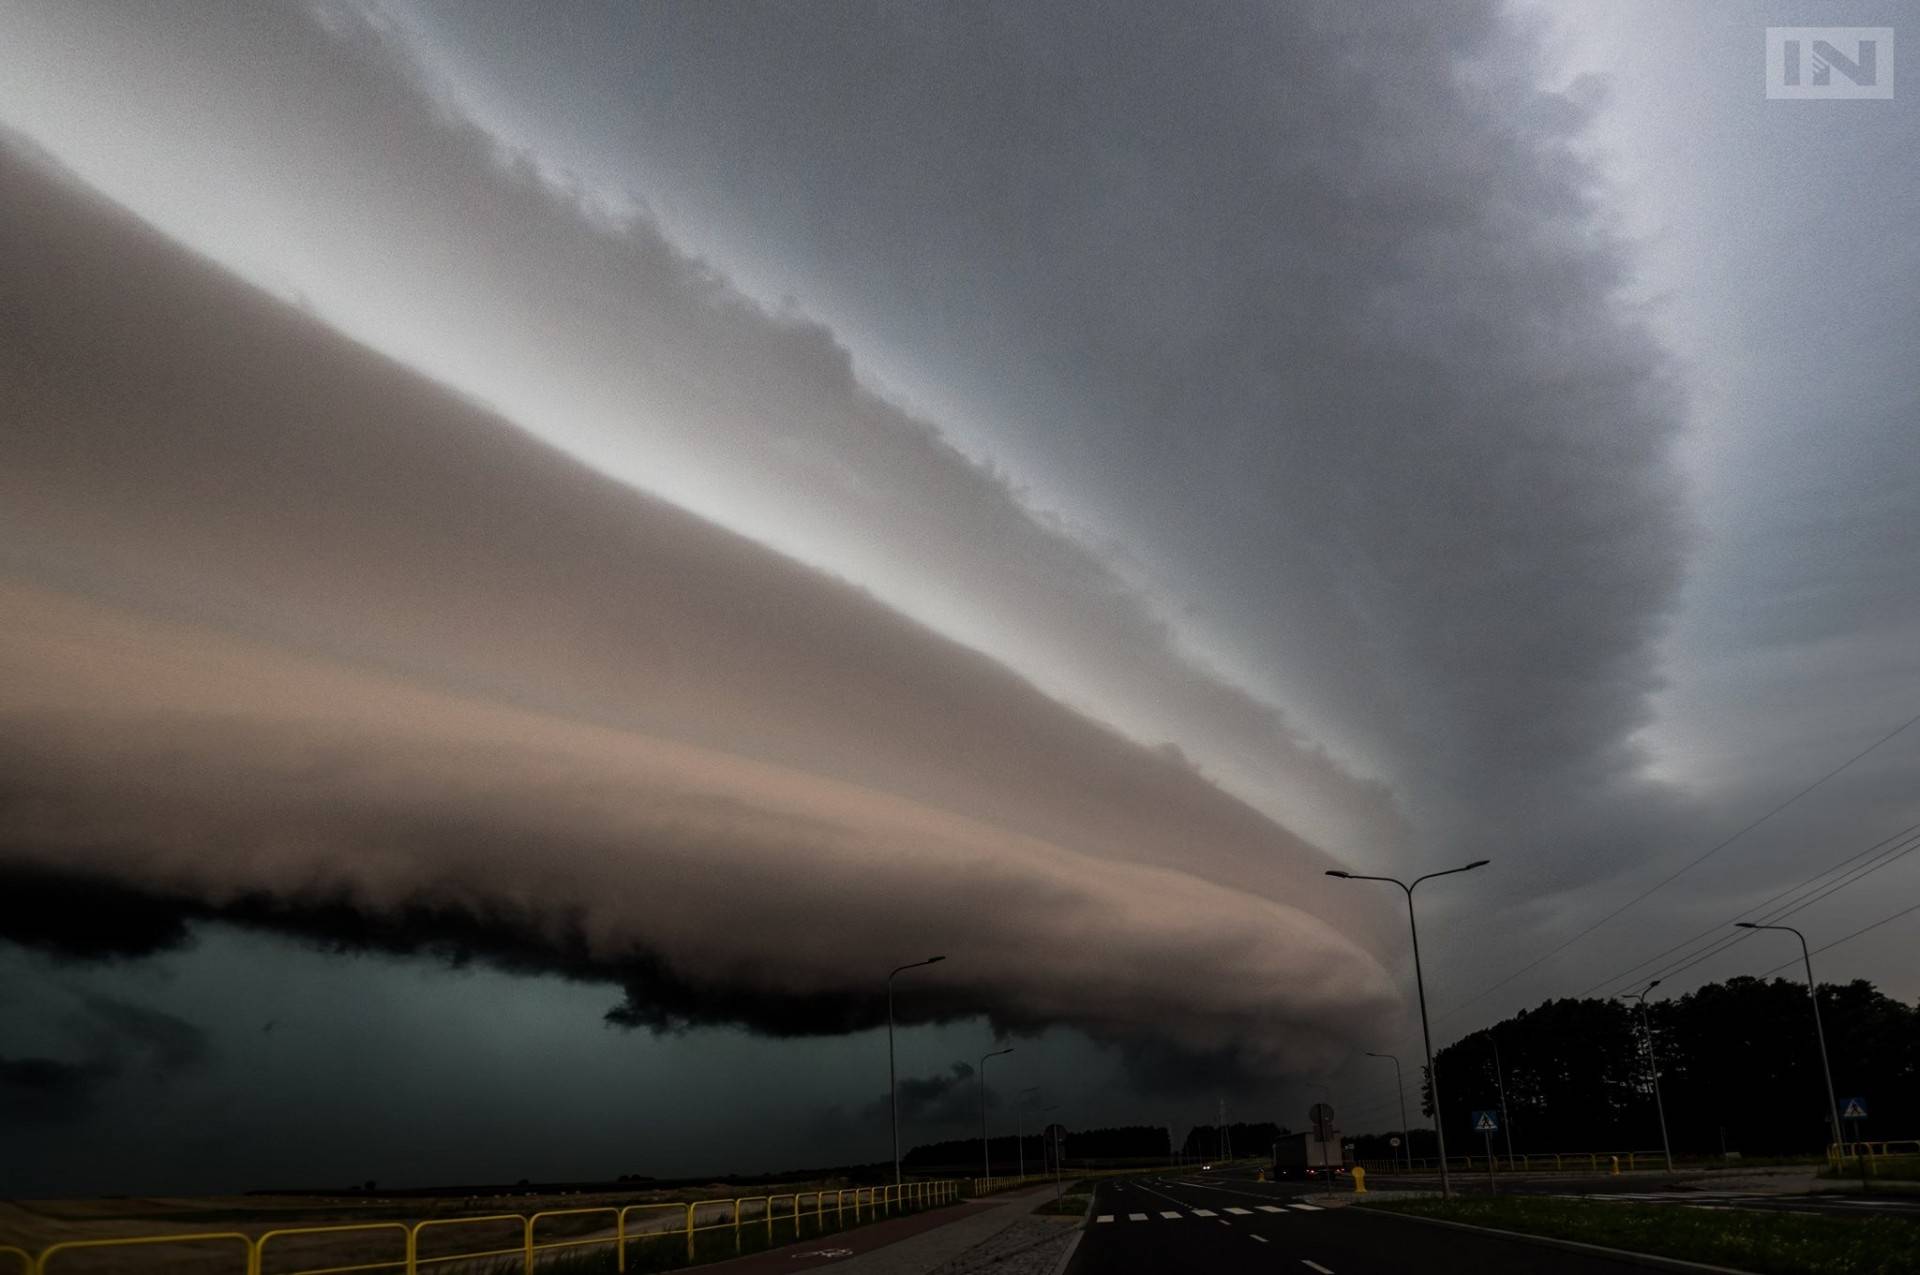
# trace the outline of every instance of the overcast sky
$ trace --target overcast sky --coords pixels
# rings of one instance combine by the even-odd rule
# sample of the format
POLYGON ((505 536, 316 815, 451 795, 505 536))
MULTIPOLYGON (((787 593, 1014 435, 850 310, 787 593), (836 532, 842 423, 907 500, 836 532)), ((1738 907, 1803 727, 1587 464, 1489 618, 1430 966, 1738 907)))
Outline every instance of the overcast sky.
MULTIPOLYGON (((1412 875, 1486 856, 1492 867, 1422 889, 1423 951, 1440 1041, 1547 997, 1615 990, 1689 956, 1684 944, 1919 822, 1920 700, 1920 554, 1912 541, 1920 128, 1912 101, 1766 101, 1764 28, 1906 18, 1787 4, 993 5, 45 4, 1 1, 4 250, 0 854, 15 898, 0 956, 0 1107, 29 1130, 1 1191, 117 1190, 742 1169, 884 1156, 881 978, 936 947, 951 959, 901 985, 910 1142, 968 1132, 951 1080, 1003 1037, 1006 1086, 1040 1085, 1073 1124, 1207 1119, 1220 1095, 1243 1117, 1291 1119, 1327 1082, 1354 1130, 1388 1122, 1390 1081, 1360 1050, 1418 1051, 1398 894, 1324 878, 1328 865, 1412 875)), ((1794 915, 1819 946, 1920 902, 1920 854, 1878 868, 1794 915)), ((1916 911, 1821 955, 1822 973, 1920 997, 1916 911)), ((1666 987, 1772 969, 1794 953, 1762 935, 1671 975, 1666 987)))

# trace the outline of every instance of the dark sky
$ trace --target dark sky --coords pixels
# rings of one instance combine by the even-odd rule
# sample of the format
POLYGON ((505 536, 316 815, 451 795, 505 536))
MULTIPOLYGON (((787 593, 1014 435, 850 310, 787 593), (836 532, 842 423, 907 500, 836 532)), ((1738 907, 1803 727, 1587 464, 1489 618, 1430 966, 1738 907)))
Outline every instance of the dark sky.
MULTIPOLYGON (((0 1097, 35 1151, 1 1190, 180 1189, 286 1180, 678 1173, 881 1156, 878 977, 934 946, 952 957, 904 997, 906 1074, 946 1078, 1005 1036, 1008 1086, 1042 1085, 1073 1122, 1202 1120, 1222 1093, 1248 1118, 1286 1117, 1324 1079, 1359 1126, 1392 1100, 1363 1050, 1417 1048, 1395 898, 1326 881, 1325 866, 1414 873, 1486 856, 1494 867, 1432 891, 1426 954, 1441 1039, 1546 996, 1613 990, 1641 963, 1916 823, 1920 726, 1887 742, 1590 935, 1581 933, 1920 713, 1920 555, 1906 545, 1917 472, 1912 104, 1765 100, 1763 28, 1812 20, 1787 6, 1501 5, 940 6, 207 4, 181 9, 23 3, 5 12, 6 328, 0 858, 14 900, 0 954, 0 1097)), ((1795 914, 1824 943, 1920 900, 1917 855, 1795 914)), ((1833 949, 1822 969, 1916 997, 1912 915, 1833 949)), ((1769 969, 1790 954, 1756 938, 1674 976, 1672 985, 1769 969)), ((966 1132, 937 1097, 907 1140, 966 1132)))

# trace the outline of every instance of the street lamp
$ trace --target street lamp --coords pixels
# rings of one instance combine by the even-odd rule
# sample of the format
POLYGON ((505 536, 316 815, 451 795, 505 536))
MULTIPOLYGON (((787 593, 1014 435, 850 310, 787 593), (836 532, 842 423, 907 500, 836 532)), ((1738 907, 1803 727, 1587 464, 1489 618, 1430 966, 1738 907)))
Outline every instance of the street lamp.
POLYGON ((1432 878, 1464 872, 1487 865, 1491 860, 1481 859, 1458 868, 1423 875, 1409 884, 1392 877, 1356 874, 1340 870, 1328 870, 1325 875, 1346 880, 1365 880, 1389 882, 1402 888, 1406 895, 1420 1009, 1428 1079, 1432 1092, 1441 1171, 1442 1197, 1451 1196, 1450 1180, 1447 1168, 1443 1118, 1431 1043, 1413 902, 1413 890, 1421 883, 1432 878))
POLYGON ((987 1121, 987 1091, 985 1079, 985 1065, 989 1058, 1014 1052, 1013 1046, 983 1055, 980 1061, 979 1075, 983 1153, 983 1178, 991 1180, 990 1155, 987 1121))
POLYGON ((1024 1130, 1023 1119, 1024 1111, 1021 1104, 1026 1095, 1038 1092, 1040 1086, 1031 1086, 1019 1091, 1015 1099, 1016 1115, 1016 1142, 1019 1159, 1019 1177, 1024 1180, 1024 1130))
POLYGON ((1781 925, 1736 922, 1736 928, 1755 930, 1781 930, 1792 934, 1800 940, 1807 977, 1830 1108, 1831 1127, 1833 1142, 1840 1145, 1844 1157, 1844 1143, 1823 1029, 1819 1007, 1817 987, 1811 965, 1810 954, 1804 935, 1795 928, 1781 925))
POLYGON ((894 1024, 893 1011, 893 978, 901 972, 938 963, 944 960, 945 956, 934 956, 920 961, 896 967, 887 976, 888 1041, 889 1045, 889 1078, 893 1160, 896 1188, 901 1185, 900 1153, 898 1131, 897 1085, 895 1071, 894 1024))
POLYGON ((1655 979, 1639 992, 1623 994, 1638 1001, 1651 1073, 1667 1171, 1671 1174, 1674 1169, 1664 1116, 1664 1109, 1660 1086, 1658 1064, 1646 1006, 1645 995, 1661 984, 1661 980, 1655 979))
POLYGON ((1396 1072, 1396 1083, 1402 1120, 1402 1134, 1404 1141, 1404 1152, 1408 1173, 1412 1173, 1411 1154, 1411 1137, 1407 1122, 1407 1113, 1405 1103, 1404 1086, 1400 1062, 1395 1055, 1370 1051, 1364 1051, 1368 1057, 1384 1058, 1393 1062, 1396 1072))

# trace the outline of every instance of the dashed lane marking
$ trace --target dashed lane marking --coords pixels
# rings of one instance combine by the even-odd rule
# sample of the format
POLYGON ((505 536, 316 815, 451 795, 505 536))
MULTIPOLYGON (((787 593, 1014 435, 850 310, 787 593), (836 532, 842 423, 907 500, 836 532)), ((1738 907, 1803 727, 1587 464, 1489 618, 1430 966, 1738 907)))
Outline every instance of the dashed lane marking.
POLYGON ((1289 1204, 1289 1208, 1300 1211, 1323 1211, 1322 1206, 1300 1203, 1289 1204))
POLYGON ((1176 1211, 1169 1210, 1165 1211, 1161 1211, 1160 1216, 1165 1219, 1172 1220, 1181 1220, 1182 1214, 1176 1211))
POLYGON ((1138 1212, 1128 1213, 1129 1221, 1147 1221, 1147 1214, 1138 1212))
POLYGON ((1251 1233, 1251 1238, 1258 1242, 1265 1243, 1269 1242, 1267 1238, 1256 1233, 1251 1233))
POLYGON ((1302 1259, 1303 1264, 1321 1275, 1333 1275, 1333 1272, 1328 1268, 1308 1259, 1302 1259))
POLYGON ((1251 1215, 1251 1210, 1233 1206, 1227 1206, 1222 1209, 1226 1214, 1245 1216, 1251 1215))
POLYGON ((1114 1215, 1110 1214, 1105 1214, 1097 1216, 1096 1223, 1111 1223, 1115 1220, 1114 1215))
POLYGON ((1256 1206, 1260 1212, 1271 1214, 1277 1214, 1282 1213, 1286 1210, 1281 1206, 1269 1205, 1261 1205, 1256 1206))
POLYGON ((1195 1208, 1190 1211, 1196 1216, 1201 1217, 1212 1218, 1218 1216, 1215 1212, 1211 1210, 1200 1208, 1195 1208))

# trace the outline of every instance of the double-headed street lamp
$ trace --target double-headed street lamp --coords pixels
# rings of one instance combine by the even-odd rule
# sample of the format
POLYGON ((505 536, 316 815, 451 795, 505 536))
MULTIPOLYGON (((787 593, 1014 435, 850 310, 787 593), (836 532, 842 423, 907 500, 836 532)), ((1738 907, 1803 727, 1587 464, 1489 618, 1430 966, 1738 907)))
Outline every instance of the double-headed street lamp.
POLYGON ((901 972, 938 963, 944 960, 945 956, 935 956, 894 968, 887 976, 887 1001, 889 1056, 889 1078, 893 1163, 896 1187, 902 1185, 898 1128, 897 1087, 895 1071, 894 1027, 893 1010, 893 978, 901 972))
POLYGON ((1411 1152, 1411 1137, 1410 1130, 1407 1126, 1407 1113, 1405 1102, 1404 1084, 1400 1063, 1396 1055, 1364 1051, 1368 1057, 1384 1058, 1394 1063, 1396 1074, 1396 1087, 1398 1092, 1402 1126, 1403 1147, 1408 1173, 1412 1173, 1411 1152))
POLYGON ((1413 901, 1413 890, 1422 882, 1437 877, 1469 871, 1487 865, 1491 860, 1481 859, 1458 868, 1427 874, 1417 878, 1410 884, 1391 877, 1356 874, 1340 870, 1328 870, 1326 875, 1347 880, 1364 880, 1388 882, 1400 887, 1406 895, 1425 1052, 1428 1081, 1432 1093, 1441 1170, 1442 1197, 1450 1197, 1451 1191, 1446 1159, 1446 1146, 1444 1136, 1444 1121, 1434 1064, 1424 990, 1413 901))
POLYGON ((1638 1002, 1649 1062, 1667 1172, 1672 1173, 1674 1169, 1664 1114, 1664 1109, 1660 1086, 1658 1062, 1645 999, 1646 994, 1661 984, 1661 980, 1655 979, 1639 992, 1630 992, 1623 995, 1638 1002))
POLYGON ((1792 934, 1799 939, 1802 949, 1820 1052, 1830 1109, 1832 1142, 1841 1147, 1841 1155, 1844 1156, 1844 1138, 1842 1134, 1836 1098, 1820 1014, 1817 986, 1811 966, 1810 953, 1804 935, 1795 928, 1781 925, 1736 922, 1736 928, 1755 930, 1781 930, 1792 934))
POLYGON ((979 1070, 981 1117, 983 1152, 983 1178, 991 1180, 990 1153, 990 1145, 988 1139, 987 1110, 987 1091, 985 1079, 985 1066, 988 1059, 1014 1052, 1013 1046, 1002 1049, 981 1056, 979 1070))

